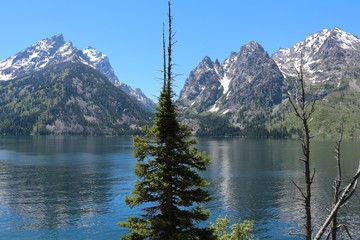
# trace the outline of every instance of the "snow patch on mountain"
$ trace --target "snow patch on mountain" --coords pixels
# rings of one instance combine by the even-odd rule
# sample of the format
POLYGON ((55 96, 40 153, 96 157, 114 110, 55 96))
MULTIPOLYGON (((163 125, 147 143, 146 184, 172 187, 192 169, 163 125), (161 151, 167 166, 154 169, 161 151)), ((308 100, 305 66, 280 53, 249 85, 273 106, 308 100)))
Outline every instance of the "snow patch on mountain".
POLYGON ((243 46, 238 53, 232 52, 228 58, 221 65, 218 61, 212 62, 209 57, 205 57, 194 70, 192 70, 188 78, 186 79, 184 87, 180 93, 178 104, 185 108, 182 110, 194 113, 208 112, 212 113, 225 114, 229 112, 236 112, 242 104, 251 102, 256 107, 262 104, 272 105, 281 101, 281 88, 283 77, 275 63, 258 43, 253 41, 248 44, 243 46), (268 94, 263 96, 263 92, 267 92, 268 94))
POLYGON ((281 49, 272 56, 285 77, 296 77, 298 71, 302 68, 304 75, 306 81, 313 84, 323 83, 331 81, 338 86, 345 74, 347 68, 355 63, 359 61, 360 55, 360 39, 355 36, 336 27, 333 29, 324 29, 317 33, 310 35, 303 40, 292 47, 285 49, 281 49))
POLYGON ((104 54, 91 47, 86 48, 82 51, 74 47, 71 41, 65 41, 63 35, 59 34, 50 38, 44 39, 33 44, 29 47, 13 56, 1 61, 0 62, 0 80, 9 80, 27 75, 45 68, 46 67, 56 64, 69 61, 74 62, 79 62, 90 66, 103 74, 116 86, 120 87, 121 89, 141 102, 148 108, 153 110, 156 105, 139 90, 134 90, 129 86, 124 83, 120 82, 115 74, 107 56, 104 54))
POLYGON ((232 79, 229 79, 225 74, 225 76, 221 78, 220 82, 222 87, 223 87, 223 94, 226 94, 228 92, 231 80, 232 79))
POLYGON ((219 107, 215 106, 218 104, 215 104, 207 111, 211 112, 215 112, 219 111, 219 107))
POLYGON ((106 58, 107 56, 101 52, 98 52, 95 48, 91 47, 87 47, 87 48, 83 50, 83 55, 87 57, 88 61, 95 64, 98 63, 106 58))

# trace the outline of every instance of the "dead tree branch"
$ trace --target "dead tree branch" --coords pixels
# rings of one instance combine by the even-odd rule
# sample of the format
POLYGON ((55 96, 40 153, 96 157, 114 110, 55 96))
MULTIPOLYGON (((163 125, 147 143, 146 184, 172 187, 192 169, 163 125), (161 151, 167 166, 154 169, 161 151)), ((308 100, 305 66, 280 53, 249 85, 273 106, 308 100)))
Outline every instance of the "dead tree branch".
POLYGON ((312 115, 315 111, 315 100, 308 102, 306 101, 304 76, 302 66, 300 66, 300 70, 297 73, 298 79, 297 79, 300 83, 300 93, 295 95, 300 97, 293 100, 289 95, 289 101, 294 110, 297 117, 301 120, 303 127, 303 136, 301 137, 301 141, 302 149, 304 157, 299 159, 300 161, 304 162, 304 169, 306 188, 305 190, 301 189, 294 181, 296 187, 300 192, 303 198, 305 209, 305 216, 306 220, 305 227, 306 234, 305 235, 307 240, 311 239, 313 229, 312 228, 311 202, 311 195, 312 197, 311 187, 315 174, 315 169, 311 173, 310 166, 310 140, 312 137, 310 134, 309 122, 312 115))
POLYGON ((347 185, 343 188, 339 197, 336 203, 333 207, 330 213, 325 221, 315 236, 314 240, 316 240, 320 239, 331 222, 335 216, 340 207, 344 205, 351 197, 354 193, 355 192, 360 174, 360 161, 359 164, 357 171, 354 176, 347 185))

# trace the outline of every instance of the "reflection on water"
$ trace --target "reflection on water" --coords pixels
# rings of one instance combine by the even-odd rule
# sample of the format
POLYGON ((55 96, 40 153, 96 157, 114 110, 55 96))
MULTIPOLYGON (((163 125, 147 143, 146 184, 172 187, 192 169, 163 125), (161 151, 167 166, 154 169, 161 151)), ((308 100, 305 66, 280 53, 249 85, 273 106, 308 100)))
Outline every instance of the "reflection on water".
POLYGON ((132 170, 134 162, 132 156, 132 138, 101 138, 67 137, 8 137, 0 140, 1 147, 0 156, 0 235, 8 239, 41 239, 45 238, 54 239, 81 239, 88 235, 94 237, 98 234, 106 239, 109 235, 120 236, 120 229, 116 226, 121 214, 114 217, 115 209, 119 201, 123 202, 123 198, 119 200, 119 194, 125 195, 132 187, 132 170))
POLYGON ((67 153, 67 154, 80 153, 99 154, 113 152, 117 152, 120 150, 125 150, 132 147, 130 137, 113 138, 109 137, 96 137, 74 136, 36 136, 6 137, 2 136, 0 139, 0 149, 28 155, 53 155, 67 153), (116 141, 121 141, 127 144, 116 144, 116 141))
MULTIPOLYGON (((111 201, 110 189, 112 180, 108 173, 95 173, 91 168, 83 169, 79 166, 60 167, 58 166, 36 167, 32 166, 12 166, 4 163, 0 166, 7 171, 7 175, 1 177, 1 182, 8 185, 1 188, 9 190, 1 194, 3 207, 8 208, 9 214, 17 216, 22 215, 27 218, 25 225, 19 227, 32 229, 41 227, 50 228, 63 228, 72 225, 82 225, 87 224, 89 217, 106 212, 106 203, 111 201)), ((94 165, 94 169, 98 166, 94 165)))
MULTIPOLYGON (((234 221, 236 218, 255 219, 257 236, 261 238, 288 239, 303 239, 298 236, 290 236, 289 233, 297 233, 302 231, 303 221, 303 210, 300 200, 300 193, 294 188, 293 180, 302 186, 303 172, 303 163, 297 160, 301 155, 301 150, 299 142, 295 141, 267 140, 254 140, 234 138, 222 139, 202 139, 200 147, 212 155, 212 163, 205 175, 211 182, 212 192, 216 205, 213 201, 209 206, 213 212, 212 221, 219 215, 229 214, 234 221)), ((327 209, 330 205, 332 196, 331 187, 335 177, 336 171, 334 163, 333 150, 334 142, 314 142, 312 151, 313 165, 317 173, 313 184, 314 200, 313 212, 316 219, 323 221, 328 213, 327 209)), ((355 172, 360 155, 360 151, 354 149, 355 143, 343 143, 343 168, 345 175, 350 176, 355 172)), ((351 223, 353 233, 359 233, 359 224, 360 214, 359 201, 355 200, 349 209, 344 210, 342 221, 351 223)), ((315 225, 320 223, 315 221, 315 225)))
MULTIPOLYGON (((118 227, 117 222, 126 220, 127 216, 140 214, 138 209, 130 209, 124 202, 125 196, 130 195, 136 180, 133 171, 136 161, 132 155, 133 150, 132 137, 74 137, 48 136, 46 137, 0 137, 0 238, 9 239, 117 239, 128 230, 118 227)), ((302 239, 298 237, 290 237, 289 232, 298 232, 302 230, 303 220, 303 212, 298 200, 300 196, 293 184, 292 179, 301 185, 303 164, 297 160, 301 155, 300 143, 296 141, 264 140, 255 140, 234 138, 200 139, 199 148, 212 156, 212 162, 207 171, 201 173, 211 184, 209 189, 212 195, 212 201, 205 206, 213 212, 210 221, 214 222, 217 216, 228 214, 231 220, 241 219, 254 219, 256 223, 256 237, 260 239, 302 239)), ((325 218, 331 198, 331 188, 336 172, 332 150, 334 142, 315 142, 312 151, 316 175, 314 183, 314 216, 325 218)), ((343 146, 343 166, 345 179, 350 177, 357 167, 357 162, 360 157, 360 150, 355 143, 345 142, 343 146)), ((342 214, 342 221, 352 223, 352 231, 359 232, 360 220, 359 202, 355 201, 342 214)))

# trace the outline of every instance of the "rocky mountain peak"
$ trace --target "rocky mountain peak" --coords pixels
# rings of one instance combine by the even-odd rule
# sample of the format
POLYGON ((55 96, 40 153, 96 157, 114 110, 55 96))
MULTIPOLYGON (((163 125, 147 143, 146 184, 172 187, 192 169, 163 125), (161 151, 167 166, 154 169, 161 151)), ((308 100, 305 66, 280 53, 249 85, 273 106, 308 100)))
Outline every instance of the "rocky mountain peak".
POLYGON ((334 90, 339 91, 356 90, 353 92, 359 92, 360 86, 359 82, 360 76, 360 42, 359 38, 338 28, 324 29, 314 34, 308 36, 302 41, 290 48, 283 48, 270 57, 260 44, 254 41, 248 43, 240 48, 239 52, 231 52, 230 56, 221 64, 217 61, 213 62, 206 56, 192 72, 186 80, 177 103, 184 117, 184 121, 190 124, 201 133, 222 134, 227 131, 231 135, 235 128, 240 129, 262 130, 268 120, 286 104, 287 91, 293 91, 290 79, 297 76, 297 71, 302 68, 305 80, 310 84, 311 94, 317 95, 319 99, 331 94, 334 90))
POLYGON ((179 103, 189 109, 195 108, 195 112, 216 112, 220 111, 224 112, 233 111, 237 111, 244 104, 252 102, 261 101, 267 105, 272 105, 281 101, 281 87, 283 79, 282 75, 275 63, 259 43, 254 41, 241 47, 238 53, 232 52, 222 65, 218 62, 213 63, 209 57, 205 57, 195 69, 190 74, 183 89, 180 94, 179 103), (267 97, 260 96, 263 91, 269 91, 267 97), (264 87, 268 90, 259 90, 264 87))
POLYGON ((359 50, 360 44, 360 39, 357 37, 340 29, 340 28, 337 27, 330 31, 330 33, 328 39, 328 41, 332 41, 331 40, 336 42, 340 48, 348 50, 359 50))
POLYGON ((243 46, 242 47, 240 51, 240 53, 243 51, 251 52, 258 51, 265 52, 265 51, 261 45, 257 42, 255 41, 251 41, 251 42, 243 46))
POLYGON ((64 37, 62 33, 55 35, 47 39, 53 40, 51 41, 56 42, 58 42, 63 44, 64 42, 65 44, 65 40, 64 37))
POLYGON ((111 65, 107 56, 101 52, 96 50, 95 48, 88 46, 90 47, 88 47, 82 51, 83 63, 93 67, 105 75, 113 84, 118 85, 115 83, 119 82, 119 81, 111 65))
POLYGON ((6 59, 0 62, 0 80, 10 80, 30 74, 56 64, 66 62, 83 63, 97 70, 103 74, 115 85, 120 87, 124 91, 144 104, 146 107, 151 106, 152 110, 156 105, 149 99, 142 94, 139 94, 129 86, 123 83, 120 83, 106 55, 92 47, 89 47, 82 51, 73 46, 72 42, 65 40, 62 34, 59 34, 52 37, 44 39, 33 44, 29 47, 13 56, 6 59))
POLYGON ((83 54, 87 57, 89 61, 94 62, 98 62, 103 59, 107 58, 107 56, 101 52, 96 50, 96 49, 90 46, 87 47, 87 48, 83 50, 83 54))
POLYGON ((233 68, 233 74, 234 74, 240 71, 238 70, 250 67, 251 68, 256 67, 256 64, 259 64, 259 60, 266 59, 270 58, 269 57, 268 53, 266 52, 260 44, 254 41, 251 42, 241 47, 239 52, 236 57, 235 57, 231 68, 233 68))
POLYGON ((214 64, 214 63, 211 59, 211 58, 207 56, 206 55, 200 63, 198 67, 201 68, 209 69, 213 68, 214 64))
POLYGON ((360 42, 359 38, 336 27, 333 29, 324 29, 307 37, 302 41, 290 48, 281 49, 275 53, 272 57, 275 61, 286 78, 287 77, 296 77, 296 72, 302 66, 305 78, 305 80, 312 84, 319 84, 328 83, 339 87, 344 76, 349 75, 354 75, 353 70, 348 69, 350 65, 354 69, 358 68, 360 59, 360 42))
POLYGON ((49 38, 44 39, 31 45, 30 48, 34 48, 40 50, 47 50, 53 48, 53 49, 57 49, 61 46, 65 44, 66 42, 63 36, 63 34, 57 34, 59 35, 55 35, 49 38))
POLYGON ((216 59, 214 63, 215 65, 220 66, 221 65, 218 59, 216 59))
POLYGON ((269 56, 268 54, 260 44, 254 41, 253 41, 241 47, 239 52, 225 74, 226 78, 229 79, 229 89, 226 95, 227 102, 223 105, 227 109, 234 110, 245 104, 250 104, 257 107, 271 106, 280 102, 281 102, 281 88, 283 81, 283 77, 276 64, 269 56))

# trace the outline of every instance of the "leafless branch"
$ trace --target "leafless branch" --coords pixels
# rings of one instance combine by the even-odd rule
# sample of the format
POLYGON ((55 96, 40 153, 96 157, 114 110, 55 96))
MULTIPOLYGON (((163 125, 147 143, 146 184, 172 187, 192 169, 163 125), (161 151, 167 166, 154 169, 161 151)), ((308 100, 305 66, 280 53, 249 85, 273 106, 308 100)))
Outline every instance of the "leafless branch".
POLYGON ((345 225, 340 225, 339 228, 342 227, 344 228, 346 232, 349 237, 349 239, 354 239, 351 235, 349 231, 347 226, 345 225))
POLYGON ((324 233, 326 229, 334 217, 338 210, 353 194, 356 188, 360 174, 360 162, 356 173, 349 183, 343 188, 343 192, 342 193, 339 197, 331 212, 315 236, 314 240, 320 239, 324 233))
POLYGON ((316 170, 314 167, 313 173, 311 177, 310 183, 313 183, 313 181, 316 171, 316 170))
POLYGON ((306 198, 306 196, 301 188, 292 180, 293 183, 299 191, 304 199, 306 198))
POLYGON ((300 192, 303 197, 303 201, 305 208, 305 213, 306 218, 305 229, 306 233, 305 235, 307 240, 311 239, 313 229, 312 228, 311 202, 311 195, 312 197, 311 189, 311 185, 313 181, 315 174, 315 170, 311 175, 310 164, 310 139, 313 137, 310 135, 309 122, 310 117, 315 110, 315 101, 309 102, 311 103, 306 102, 304 74, 303 75, 302 63, 300 69, 296 71, 298 79, 298 82, 300 82, 299 99, 296 104, 289 95, 289 101, 294 110, 297 117, 302 121, 303 127, 303 135, 301 138, 301 144, 304 157, 299 159, 300 161, 304 162, 304 171, 306 187, 305 187, 304 191, 293 181, 296 187, 300 192), (311 109, 308 109, 308 106, 311 106, 311 109))

